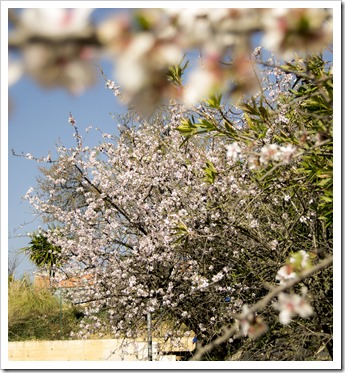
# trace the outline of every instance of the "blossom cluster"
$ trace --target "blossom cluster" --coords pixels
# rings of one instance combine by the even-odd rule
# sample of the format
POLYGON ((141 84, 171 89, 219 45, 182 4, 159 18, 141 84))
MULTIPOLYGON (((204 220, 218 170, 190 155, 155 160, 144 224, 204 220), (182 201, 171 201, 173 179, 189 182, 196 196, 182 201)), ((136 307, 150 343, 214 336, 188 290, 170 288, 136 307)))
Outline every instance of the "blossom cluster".
POLYGON ((32 77, 39 84, 44 87, 63 87, 73 94, 80 94, 93 85, 96 81, 96 72, 94 68, 95 59, 99 56, 99 52, 92 43, 83 43, 78 41, 91 36, 94 32, 91 25, 90 16, 94 9, 75 9, 47 8, 33 9, 29 8, 22 10, 16 19, 15 26, 11 31, 10 39, 14 46, 20 46, 22 58, 21 62, 14 60, 10 65, 10 72, 14 83, 19 77, 19 66, 21 74, 26 73, 32 77))
POLYGON ((299 315, 303 318, 307 318, 313 314, 313 310, 305 298, 306 292, 302 296, 295 294, 287 294, 283 292, 279 294, 278 298, 278 302, 274 304, 275 308, 280 311, 279 315, 279 319, 282 324, 289 324, 291 320, 295 315, 299 315))
POLYGON ((233 96, 257 88, 253 66, 246 56, 248 52, 248 37, 257 30, 263 30, 263 46, 285 58, 292 58, 292 53, 318 51, 332 41, 332 27, 331 14, 323 9, 217 9, 174 9, 141 10, 138 17, 145 23, 144 31, 133 32, 127 18, 124 22, 121 16, 106 20, 99 28, 99 36, 117 56, 116 76, 129 100, 135 100, 143 90, 147 93, 143 99, 148 104, 153 103, 168 94, 181 98, 187 104, 194 104, 206 96, 231 90, 233 96), (184 90, 172 91, 164 77, 167 68, 180 62, 184 52, 198 47, 202 52, 202 64, 193 71, 184 90), (219 61, 226 61, 230 57, 233 63, 226 66, 219 64, 219 61), (229 48, 233 51, 229 57, 229 48))
POLYGON ((241 318, 239 323, 240 329, 241 334, 248 336, 253 339, 257 338, 266 332, 268 328, 267 325, 261 317, 250 312, 248 306, 244 304, 242 311, 241 318))
MULTIPOLYGON (((286 59, 291 59, 296 51, 301 55, 307 53, 320 51, 332 42, 332 15, 330 10, 321 8, 303 9, 197 8, 170 8, 165 9, 141 9, 131 13, 122 13, 109 17, 96 26, 91 23, 90 16, 93 9, 24 9, 16 18, 15 28, 10 32, 10 46, 22 49, 24 69, 17 60, 10 65, 12 74, 10 81, 15 82, 24 70, 44 87, 62 86, 74 93, 80 93, 95 82, 95 73, 92 62, 102 55, 115 62, 115 79, 122 87, 124 103, 133 104, 143 113, 150 113, 158 103, 173 97, 181 100, 188 105, 195 103, 211 94, 231 93, 233 98, 244 95, 258 88, 253 62, 248 56, 251 52, 250 47, 250 37, 259 30, 263 33, 262 44, 267 49, 286 59), (201 50, 202 62, 192 71, 185 87, 170 84, 167 78, 167 74, 170 68, 180 64, 184 54, 197 49, 201 50)), ((252 55, 254 60, 260 59, 261 49, 257 48, 252 55)))
MULTIPOLYGON (((273 162, 280 162, 284 164, 290 163, 293 157, 297 152, 297 148, 290 144, 285 145, 272 144, 268 144, 261 147, 260 152, 258 155, 259 156, 253 155, 249 158, 251 168, 256 168, 257 164, 261 166, 265 167, 268 163, 273 162), (257 163, 257 157, 259 161, 259 163, 257 163)), ((242 153, 246 151, 242 150, 237 141, 227 145, 227 157, 231 163, 236 161, 240 159, 242 153)))
POLYGON ((282 285, 286 283, 290 279, 296 278, 299 273, 304 270, 310 268, 311 264, 311 255, 304 250, 300 250, 300 251, 292 255, 289 259, 287 264, 280 268, 277 274, 276 279, 282 285))
MULTIPOLYGON (((94 281, 75 295, 75 300, 100 299, 106 295, 108 305, 113 304, 124 308, 124 312, 133 315, 138 314, 142 316, 147 312, 155 312, 160 306, 168 307, 180 312, 189 311, 188 302, 200 292, 214 292, 215 286, 223 289, 229 275, 223 268, 223 262, 208 244, 204 256, 211 257, 216 254, 212 271, 204 273, 197 259, 202 248, 195 247, 195 254, 172 251, 176 237, 170 234, 182 218, 192 233, 197 224, 207 220, 206 200, 198 198, 210 187, 204 183, 198 183, 198 191, 192 199, 190 193, 191 187, 196 188, 197 174, 202 167, 206 154, 196 147, 190 148, 187 157, 181 154, 179 148, 181 139, 178 133, 171 131, 169 137, 160 137, 160 128, 146 125, 136 133, 130 131, 125 135, 136 139, 137 147, 130 150, 125 136, 115 144, 106 141, 94 149, 86 147, 80 148, 77 155, 65 148, 60 148, 60 157, 47 180, 49 187, 43 195, 35 195, 31 188, 26 196, 37 210, 45 213, 61 225, 60 234, 54 237, 53 232, 48 232, 49 239, 63 248, 62 254, 69 258, 71 265, 65 269, 66 275, 89 274, 94 281), (74 184, 80 202, 74 208, 61 205, 65 191, 74 184), (171 281, 165 285, 163 279, 171 272, 171 281), (139 273, 130 275, 131 268, 137 268, 139 273), (72 171, 76 180, 71 180, 72 171), (104 154, 100 159, 96 153, 104 154)), ((213 222, 209 233, 211 237, 216 226, 213 222)), ((217 297, 223 298, 223 290, 219 290, 217 297)), ((119 314, 109 315, 115 319, 119 314)))

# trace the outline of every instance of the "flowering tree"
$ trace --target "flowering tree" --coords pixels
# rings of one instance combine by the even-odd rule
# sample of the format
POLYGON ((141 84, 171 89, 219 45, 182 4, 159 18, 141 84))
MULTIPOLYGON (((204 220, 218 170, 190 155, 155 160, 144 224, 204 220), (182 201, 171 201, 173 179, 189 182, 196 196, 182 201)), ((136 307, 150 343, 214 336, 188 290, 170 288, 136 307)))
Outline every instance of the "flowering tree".
MULTIPOLYGON (((87 304, 86 316, 93 322, 82 321, 80 334, 86 337, 102 328, 116 336, 134 337, 142 334, 146 316, 149 312, 157 326, 164 321, 171 326, 166 338, 183 333, 195 335, 198 348, 194 358, 224 359, 236 352, 244 359, 270 360, 315 358, 319 348, 326 346, 331 354, 332 318, 332 228, 330 197, 332 161, 332 72, 320 57, 315 56, 280 67, 272 60, 261 63, 267 67, 261 72, 263 84, 257 95, 237 106, 223 104, 220 96, 212 95, 191 111, 176 102, 147 121, 133 113, 120 120, 118 137, 103 132, 104 141, 92 148, 84 146, 74 118, 70 114, 69 121, 75 130, 76 147, 68 149, 60 145, 56 161, 49 159, 38 189, 30 189, 26 197, 42 217, 58 224, 59 230, 47 230, 46 237, 54 246, 61 247, 61 256, 66 263, 61 270, 60 277, 87 275, 90 280, 86 287, 74 291, 73 302, 87 304), (285 336, 284 342, 276 338, 285 336)), ((113 90, 115 85, 109 81, 106 86, 113 90)))

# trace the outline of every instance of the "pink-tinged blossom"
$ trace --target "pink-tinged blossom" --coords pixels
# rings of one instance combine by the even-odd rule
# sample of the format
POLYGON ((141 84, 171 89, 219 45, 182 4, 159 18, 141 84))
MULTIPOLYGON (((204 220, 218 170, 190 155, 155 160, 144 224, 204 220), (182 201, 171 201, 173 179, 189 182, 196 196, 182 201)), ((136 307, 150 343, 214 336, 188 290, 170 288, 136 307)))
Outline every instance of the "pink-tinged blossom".
POLYGON ((328 9, 313 8, 307 9, 287 9, 279 8, 266 11, 263 18, 264 32, 263 44, 265 48, 270 49, 279 54, 285 59, 291 59, 295 53, 303 54, 319 52, 332 41, 332 16, 328 9))
POLYGON ((260 157, 260 164, 265 165, 266 165, 271 161, 278 161, 280 158, 280 150, 278 145, 276 144, 269 144, 267 145, 266 145, 261 148, 260 157))
POLYGON ((81 33, 88 30, 87 29, 90 25, 90 16, 93 10, 92 8, 65 9, 63 8, 39 8, 35 9, 23 9, 20 16, 21 25, 29 32, 36 36, 53 37, 60 38, 75 34, 81 33))
POLYGON ((284 293, 280 293, 278 296, 278 302, 273 305, 280 312, 279 319, 282 324, 289 324, 292 318, 297 315, 301 316, 303 318, 307 318, 313 314, 313 310, 305 298, 305 296, 300 296, 296 294, 292 294, 292 295, 284 293))
POLYGON ((22 52, 25 72, 38 82, 41 86, 49 88, 62 86, 74 94, 79 94, 94 84, 96 80, 95 70, 92 60, 96 55, 95 49, 89 45, 83 45, 72 39, 80 37, 86 38, 92 34, 92 28, 90 22, 90 15, 93 9, 50 9, 24 9, 19 15, 19 26, 13 30, 13 37, 22 40, 29 38, 46 38, 48 42, 25 43, 22 52))
POLYGON ((249 312, 249 307, 245 304, 242 308, 242 312, 240 316, 239 327, 240 327, 240 331, 243 336, 248 336, 252 339, 256 339, 257 338, 266 332, 268 328, 266 324, 260 316, 254 314, 249 312))
POLYGON ((293 145, 289 144, 288 145, 280 147, 280 155, 281 161, 287 164, 291 162, 292 158, 296 153, 297 149, 293 145))
POLYGON ((172 43, 156 40, 152 34, 148 33, 139 33, 132 38, 126 47, 118 56, 116 67, 115 75, 123 90, 123 98, 126 103, 132 103, 137 104, 140 112, 146 115, 152 112, 158 101, 165 98, 170 98, 175 89, 168 81, 164 72, 171 66, 176 65, 180 62, 183 56, 180 49, 172 43))
POLYGON ((286 164, 290 163, 292 159, 296 152, 296 148, 290 144, 286 146, 281 146, 277 144, 266 144, 261 148, 259 162, 260 160, 260 165, 265 166, 270 162, 282 162, 286 164))
POLYGON ((290 255, 292 256, 288 259, 288 263, 279 269, 278 274, 277 272, 276 280, 279 281, 281 285, 287 283, 285 282, 289 280, 295 278, 302 271, 310 267, 311 265, 311 261, 310 254, 304 250, 300 250, 297 252, 290 255))
POLYGON ((285 284, 287 280, 294 279, 297 275, 297 273, 293 271, 293 266, 290 264, 286 264, 288 265, 285 265, 279 269, 276 276, 276 280, 280 282, 280 286, 281 285, 285 284))
POLYGON ((308 253, 304 250, 299 250, 299 251, 291 255, 290 260, 289 258, 289 263, 300 271, 309 268, 311 265, 311 258, 309 253, 308 253))
POLYGON ((27 44, 23 50, 23 57, 27 74, 31 76, 37 83, 46 88, 59 87, 64 87, 71 93, 76 95, 80 94, 93 85, 96 81, 96 73, 94 68, 93 59, 96 57, 95 52, 92 48, 71 43, 65 44, 58 44, 52 47, 42 43, 27 44))

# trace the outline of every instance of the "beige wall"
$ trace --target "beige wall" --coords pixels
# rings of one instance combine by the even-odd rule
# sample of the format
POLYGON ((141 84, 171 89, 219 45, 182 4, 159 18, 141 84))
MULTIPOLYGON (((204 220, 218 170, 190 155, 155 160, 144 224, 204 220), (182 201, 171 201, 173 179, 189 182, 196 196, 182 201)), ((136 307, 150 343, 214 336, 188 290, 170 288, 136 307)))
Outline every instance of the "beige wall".
MULTIPOLYGON (((9 346, 8 357, 10 361, 94 361, 147 360, 147 341, 142 341, 107 339, 102 340, 80 340, 58 341, 37 341, 15 342, 9 342, 9 346)), ((161 342, 153 341, 153 360, 176 360, 176 356, 174 355, 174 351, 191 351, 194 346, 190 339, 185 339, 177 345, 173 344, 168 344, 161 342), (165 351, 163 356, 162 351, 165 351)))

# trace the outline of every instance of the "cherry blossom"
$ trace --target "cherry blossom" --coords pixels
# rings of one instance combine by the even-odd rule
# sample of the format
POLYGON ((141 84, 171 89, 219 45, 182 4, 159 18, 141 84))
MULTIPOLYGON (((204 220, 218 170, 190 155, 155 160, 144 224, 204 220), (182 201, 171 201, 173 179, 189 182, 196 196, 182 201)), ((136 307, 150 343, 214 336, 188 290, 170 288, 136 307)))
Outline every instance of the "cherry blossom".
POLYGON ((20 15, 20 22, 22 27, 29 33, 31 33, 37 36, 52 37, 60 38, 75 34, 82 32, 90 26, 90 15, 94 9, 92 8, 78 8, 74 9, 54 8, 33 8, 31 9, 23 9, 20 15))
POLYGON ((285 9, 281 8, 279 9, 273 9, 264 15, 263 22, 265 30, 265 35, 263 41, 263 45, 268 49, 272 49, 282 55, 286 59, 291 59, 296 52, 300 55, 312 52, 317 52, 322 50, 323 46, 332 42, 332 26, 331 15, 329 11, 325 9, 285 9))
POLYGON ((240 331, 243 335, 247 336, 247 334, 250 338, 255 339, 259 337, 267 331, 267 326, 266 324, 260 316, 250 313, 248 305, 244 304, 243 307, 239 324, 240 326, 240 331))
POLYGON ((12 39, 18 44, 23 44, 22 51, 22 61, 24 68, 24 72, 28 74, 44 87, 51 87, 62 86, 74 94, 79 94, 94 84, 96 75, 92 60, 96 55, 94 46, 80 43, 78 38, 88 38, 93 32, 90 22, 90 15, 93 9, 63 9, 43 8, 41 9, 24 9, 19 13, 16 27, 11 34, 12 39))
POLYGON ((313 313, 313 309, 306 300, 304 296, 300 296, 296 294, 291 295, 284 293, 280 293, 278 297, 278 302, 274 304, 275 308, 280 311, 279 317, 281 324, 289 324, 291 320, 295 315, 299 315, 303 318, 309 318, 313 313))
POLYGON ((154 106, 159 101, 165 97, 168 99, 173 96, 174 89, 168 81, 166 77, 162 72, 167 72, 169 67, 178 64, 182 59, 183 55, 180 49, 172 43, 163 41, 157 41, 154 36, 149 33, 142 33, 133 37, 124 50, 123 49, 117 58, 116 73, 117 80, 122 88, 124 101, 128 104, 135 104, 138 108, 141 101, 140 108, 142 113, 149 114, 150 112, 149 108, 154 106))
POLYGON ((24 71, 24 67, 22 62, 19 60, 15 60, 11 59, 9 60, 8 71, 8 85, 10 86, 15 84, 21 77, 24 71))
POLYGON ((50 88, 58 86, 62 86, 74 94, 79 94, 94 84, 96 80, 96 73, 91 60, 96 56, 93 49, 88 47, 83 47, 77 44, 69 43, 54 46, 50 46, 43 43, 34 43, 26 46, 23 51, 23 58, 25 66, 25 71, 37 81, 41 85, 45 87, 50 88))
POLYGON ((285 284, 287 280, 297 277, 297 273, 292 269, 294 269, 291 263, 280 268, 278 272, 277 273, 276 280, 281 282, 279 283, 281 284, 285 284))
POLYGON ((239 158, 239 156, 241 153, 241 148, 237 142, 233 142, 233 143, 228 145, 227 148, 227 157, 235 161, 239 158))
MULTIPOLYGON (((228 168, 226 159, 210 149, 208 151, 190 143, 184 152, 180 147, 181 135, 168 125, 169 131, 162 135, 161 123, 142 125, 138 131, 125 130, 115 145, 110 139, 104 138, 104 142, 93 148, 82 146, 82 138, 78 135, 80 145, 75 149, 59 148, 59 158, 47 180, 47 193, 29 190, 26 196, 35 208, 56 221, 60 227, 58 236, 48 231, 49 239, 62 248, 62 254, 69 258, 69 266, 55 277, 89 275, 92 282, 74 293, 74 302, 93 300, 99 304, 90 304, 91 316, 104 303, 111 309, 118 307, 123 310, 109 316, 116 331, 121 327, 116 324, 122 320, 121 314, 136 314, 139 319, 144 317, 147 312, 154 312, 163 307, 180 314, 186 311, 191 314, 190 320, 194 320, 196 311, 192 312, 195 299, 200 299, 203 305, 202 294, 209 294, 208 302, 216 304, 224 300, 224 292, 234 292, 233 288, 228 287, 234 264, 232 258, 224 267, 224 257, 217 248, 214 253, 212 236, 217 234, 217 221, 220 217, 219 213, 208 214, 207 205, 232 194, 235 189, 228 186, 233 184, 234 177, 226 171, 222 179, 214 185, 221 193, 207 198, 198 197, 214 187, 200 181, 205 159, 210 158, 220 167, 228 168), (74 185, 79 196, 74 207, 65 207, 58 201, 67 200, 63 193, 74 185), (183 248, 187 235, 194 248, 194 253, 185 252, 183 248), (128 141, 131 137, 136 146, 130 148, 128 141), (204 266, 207 262, 210 269, 205 272, 204 266), (67 176, 73 171, 74 180, 67 176), (195 195, 189 194, 192 187, 195 195), (200 254, 205 258, 200 263, 200 254), (211 218, 211 224, 205 223, 211 218), (205 241, 205 235, 210 238, 205 241)), ((236 193, 247 193, 245 183, 237 182, 236 193)), ((237 313, 240 309, 235 300, 228 308, 237 313)), ((216 319, 218 324, 229 316, 225 315, 216 319)), ((71 116, 69 121, 74 123, 75 131, 77 121, 71 116)), ((224 250, 228 251, 226 237, 224 236, 224 250)), ((216 314, 212 312, 207 319, 215 318, 216 314)))
POLYGON ((289 280, 297 277, 300 272, 311 267, 311 255, 304 250, 300 250, 300 251, 293 254, 290 257, 287 264, 280 268, 277 274, 276 279, 281 285, 287 283, 285 282, 289 280))
MULTIPOLYGON (((262 62, 261 46, 251 51, 251 39, 253 35, 262 35, 262 45, 269 50, 273 50, 280 57, 291 59, 296 52, 302 54, 320 51, 332 43, 332 13, 330 9, 318 8, 302 9, 198 8, 139 9, 110 16, 96 26, 90 23, 90 14, 95 9, 64 9, 60 8, 38 9, 23 9, 16 17, 15 27, 10 34, 10 46, 18 49, 22 52, 25 72, 32 76, 38 83, 46 87, 62 86, 73 93, 79 93, 91 86, 94 80, 95 71, 90 66, 90 58, 103 56, 114 62, 115 80, 121 84, 124 104, 135 105, 142 114, 150 115, 160 103, 166 103, 172 98, 181 100, 188 105, 195 104, 211 94, 228 94, 235 103, 260 89, 257 79, 257 63, 262 62), (192 70, 188 78, 189 82, 184 89, 170 84, 166 76, 169 69, 180 64, 184 55, 199 49, 201 65, 192 70), (31 43, 38 38, 40 42, 31 43)), ((271 90, 270 95, 277 94, 271 90)))

